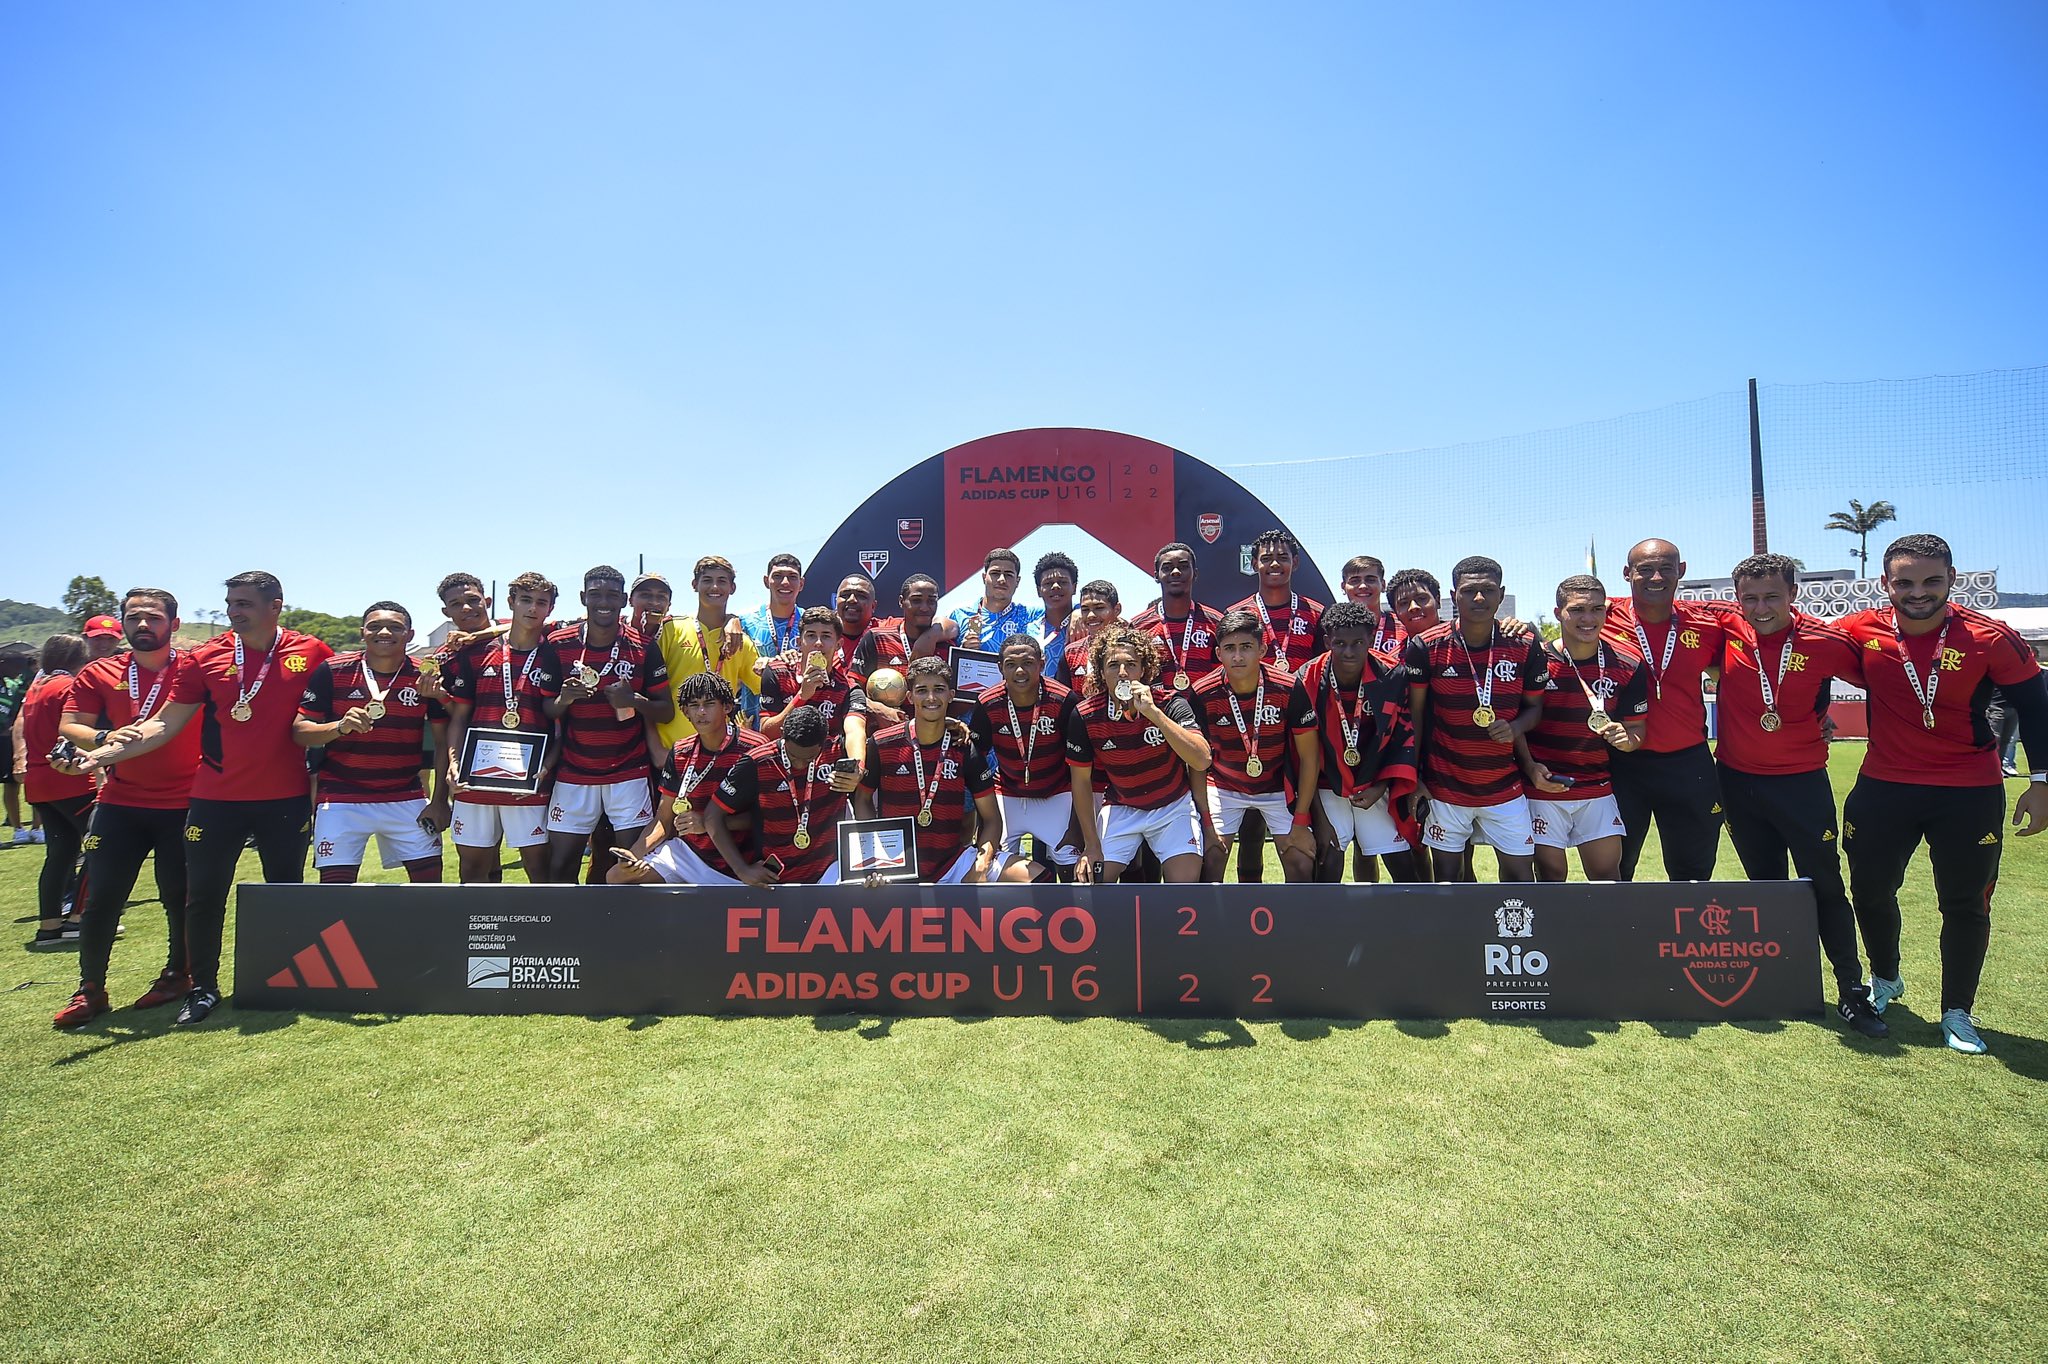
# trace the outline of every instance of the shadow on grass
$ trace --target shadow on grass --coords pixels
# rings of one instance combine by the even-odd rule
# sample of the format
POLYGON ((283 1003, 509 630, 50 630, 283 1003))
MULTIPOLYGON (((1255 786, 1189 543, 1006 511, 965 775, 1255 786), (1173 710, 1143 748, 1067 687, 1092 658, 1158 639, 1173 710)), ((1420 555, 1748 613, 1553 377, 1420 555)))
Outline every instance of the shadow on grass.
MULTIPOLYGON (((1946 1043, 1937 1020, 1924 1019, 1901 1003, 1894 1003, 1883 1015, 1892 1032, 1885 1041, 1875 1042, 1843 1035, 1843 1041, 1856 1051, 1875 1051, 1888 1056, 1902 1055, 1914 1048, 1946 1050, 1946 1043)), ((2048 1040, 2003 1032, 1979 1025, 1978 1032, 1991 1050, 1985 1058, 1957 1056, 1958 1063, 1988 1060, 2000 1064, 2015 1075, 2038 1082, 2048 1081, 2048 1040)))
POLYGON ((1216 1050, 1252 1047, 1257 1045, 1256 1039, 1242 1021, 1236 1019, 1180 1020, 1156 1019, 1132 1020, 1162 1040, 1180 1044, 1191 1050, 1216 1050))
POLYGON ((864 1015, 856 1013, 815 1014, 811 1019, 814 1031, 825 1033, 851 1032, 867 1041, 878 1041, 889 1037, 896 1018, 889 1015, 864 1015))

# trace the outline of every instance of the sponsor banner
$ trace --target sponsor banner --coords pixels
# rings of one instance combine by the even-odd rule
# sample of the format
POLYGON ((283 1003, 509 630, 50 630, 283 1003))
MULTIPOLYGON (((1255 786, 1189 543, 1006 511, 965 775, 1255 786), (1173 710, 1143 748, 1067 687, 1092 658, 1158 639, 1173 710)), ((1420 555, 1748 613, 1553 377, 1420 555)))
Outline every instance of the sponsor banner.
POLYGON ((936 886, 740 888, 533 886, 242 885, 235 953, 235 1001, 244 1008, 443 1013, 1074 1015, 1194 1017, 1575 1018, 1714 1021, 1818 1016, 1822 1006, 1814 902, 1806 882, 1498 886, 936 886))

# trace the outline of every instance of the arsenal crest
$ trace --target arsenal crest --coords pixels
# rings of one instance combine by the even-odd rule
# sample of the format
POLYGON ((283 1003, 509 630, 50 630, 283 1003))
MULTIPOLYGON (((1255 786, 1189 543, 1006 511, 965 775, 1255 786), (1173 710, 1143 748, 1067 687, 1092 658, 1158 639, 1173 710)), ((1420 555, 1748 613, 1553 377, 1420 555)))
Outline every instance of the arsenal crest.
POLYGON ((858 553, 857 558, 864 572, 871 578, 878 577, 887 566, 890 560, 890 552, 885 550, 863 550, 858 553))
POLYGON ((1205 513, 1198 516, 1197 525, 1198 532, 1205 543, 1214 544, 1220 537, 1222 530, 1222 519, 1219 514, 1205 513))
POLYGON ((915 550, 922 542, 924 527, 923 517, 897 518, 896 526, 899 542, 906 551, 915 550))

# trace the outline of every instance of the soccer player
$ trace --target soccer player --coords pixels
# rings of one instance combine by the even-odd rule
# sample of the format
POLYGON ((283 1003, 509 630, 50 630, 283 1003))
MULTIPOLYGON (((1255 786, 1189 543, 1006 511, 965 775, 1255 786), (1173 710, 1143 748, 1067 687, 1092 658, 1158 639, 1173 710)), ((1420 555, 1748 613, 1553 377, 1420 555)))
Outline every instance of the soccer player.
POLYGON ((447 710, 421 692, 419 670, 406 652, 415 632, 409 611, 397 602, 381 601, 364 610, 361 651, 338 654, 315 666, 308 675, 291 733, 301 748, 324 748, 313 831, 315 868, 321 883, 354 883, 373 833, 385 869, 403 866, 411 883, 439 883, 442 878, 441 832, 449 823, 447 710), (431 732, 436 787, 431 802, 421 780, 420 757, 431 732))
MULTIPOLYGON (((959 640, 953 622, 937 618, 941 592, 936 580, 925 574, 913 574, 905 579, 899 591, 900 617, 874 620, 867 629, 859 648, 855 650, 848 670, 856 677, 865 677, 880 668, 899 668, 913 658, 931 656, 946 658, 949 648, 959 640)), ((904 717, 900 708, 878 700, 870 694, 867 699, 876 723, 900 723, 904 717)), ((864 740, 850 740, 850 752, 857 755, 865 752, 864 740)))
POLYGON ((802 627, 798 599, 805 585, 801 560, 792 553, 777 553, 769 559, 763 583, 768 595, 768 602, 743 618, 742 624, 763 659, 781 658, 797 651, 802 627))
MULTIPOLYGON (((696 560, 691 581, 699 600, 693 616, 671 618, 661 626, 655 646, 661 655, 672 687, 695 673, 712 672, 726 679, 735 696, 753 685, 758 675, 760 654, 741 626, 740 618, 727 612, 727 604, 735 588, 735 572, 729 560, 711 554, 696 560)), ((693 732, 687 716, 678 710, 657 726, 659 741, 668 751, 693 732)))
POLYGON ((1003 823, 990 766, 964 725, 947 721, 954 691, 945 660, 932 657, 913 660, 906 669, 913 718, 907 723, 882 728, 870 736, 859 788, 853 794, 858 818, 914 817, 920 882, 947 884, 985 880, 1003 842, 1003 823), (979 820, 976 844, 967 843, 967 806, 971 800, 979 820))
POLYGON ((975 607, 956 610, 950 618, 963 648, 994 651, 1011 635, 1029 631, 1042 613, 1013 598, 1021 578, 1021 562, 1014 549, 996 548, 986 554, 982 573, 983 595, 975 607))
POLYGON ((1399 625, 1403 641, 1441 623, 1442 589, 1437 579, 1425 570, 1412 568, 1399 571, 1389 581, 1385 595, 1399 625))
POLYGON ((1193 803, 1189 771, 1207 771, 1212 755, 1187 698, 1170 690, 1163 705, 1152 689, 1160 669, 1161 651, 1152 635, 1119 622, 1110 622, 1092 637, 1089 671, 1097 686, 1071 711, 1066 736, 1074 804, 1084 841, 1078 881, 1115 882, 1143 845, 1160 861, 1163 881, 1189 884, 1201 878, 1204 844, 1202 820, 1193 803), (1099 769, 1103 788, 1099 802, 1094 778, 1099 769))
POLYGON ((1034 580, 1042 605, 1040 617, 1034 630, 1042 645, 1045 676, 1055 677, 1066 647, 1069 620, 1073 610, 1075 592, 1079 582, 1077 566, 1071 557, 1057 550, 1041 556, 1034 567, 1034 580))
POLYGON ((1080 589, 1079 603, 1061 664, 1056 671, 1056 679, 1078 692, 1085 691, 1093 657, 1092 642, 1107 625, 1120 621, 1120 595, 1115 585, 1107 580, 1092 580, 1080 589))
POLYGON ((1259 589, 1232 608, 1255 611, 1262 623, 1272 661, 1292 674, 1324 648, 1320 625, 1324 605, 1293 591, 1292 580, 1301 550, 1293 536, 1281 528, 1262 532, 1253 543, 1254 566, 1259 589))
POLYGON ((1718 665, 1725 637, 1723 609, 1707 603, 1677 601, 1676 590, 1687 569, 1675 544, 1652 538, 1630 549, 1623 574, 1632 588, 1629 600, 1610 602, 1605 633, 1608 640, 1631 647, 1644 658, 1652 689, 1644 739, 1638 749, 1609 755, 1613 786, 1625 833, 1619 878, 1633 881, 1644 840, 1654 817, 1668 879, 1675 881, 1712 879, 1723 816, 1716 771, 1706 740, 1702 679, 1718 665))
POLYGON ((560 747, 547 819, 550 881, 574 884, 584 850, 602 819, 612 829, 607 847, 630 847, 653 814, 652 759, 647 740, 648 721, 659 727, 674 716, 663 656, 621 621, 627 602, 625 576, 611 565, 599 565, 585 573, 580 599, 586 614, 582 625, 555 630, 547 639, 561 669, 559 693, 545 704, 544 713, 558 723, 560 747))
POLYGON ((1383 860, 1391 880, 1416 883, 1430 879, 1413 843, 1414 831, 1402 810, 1417 788, 1415 732, 1409 718, 1407 673, 1398 663, 1370 649, 1375 617, 1349 601, 1331 606, 1321 620, 1327 651, 1310 660, 1294 678, 1289 709, 1316 727, 1316 763, 1311 777, 1305 765, 1296 782, 1314 791, 1318 838, 1328 841, 1332 859, 1317 858, 1324 873, 1331 881, 1341 877, 1343 850, 1350 846, 1363 858, 1383 860))
MULTIPOLYGON (((154 854, 154 877, 167 922, 167 962, 153 984, 132 1006, 146 1010, 181 999, 192 989, 186 935, 188 883, 183 837, 192 783, 200 759, 202 726, 187 725, 151 752, 101 766, 106 772, 85 841, 86 891, 80 941, 80 988, 54 1019, 56 1027, 77 1027, 110 1008, 105 988, 111 951, 126 902, 146 858, 154 854)), ((129 652, 86 664, 74 679, 60 723, 61 733, 87 752, 139 741, 142 722, 154 720, 169 702, 178 671, 189 658, 171 646, 180 624, 176 597, 160 588, 133 588, 123 598, 121 611, 129 652)))
POLYGON ((1022 633, 1005 640, 999 658, 1004 682, 979 692, 969 724, 979 747, 994 754, 996 789, 1005 837, 995 879, 1026 883, 1049 873, 1068 881, 1080 853, 1069 836, 1073 821, 1072 791, 1064 748, 1069 714, 1077 699, 1066 685, 1043 675, 1043 652, 1036 637, 1022 633), (1023 847, 1027 835, 1033 844, 1028 854, 1023 847))
POLYGON ((1915 849, 1925 840, 1941 920, 1941 1028, 1948 1047, 1971 1055, 1988 1050, 1971 1017, 1990 934, 1990 905, 2002 850, 2003 790, 1998 753, 1985 718, 1986 698, 1995 685, 2016 710, 2031 771, 2030 783, 2016 802, 2012 823, 2027 837, 2048 825, 2048 687, 2029 647, 2007 624, 1949 602, 1955 579, 1951 547, 1938 535, 1908 535, 1885 550, 1882 581, 1891 608, 1857 613, 1836 623, 1860 645, 1868 704, 1870 738, 1858 780, 1843 805, 1843 835, 1852 895, 1871 965, 1871 1006, 1881 1013, 1905 991, 1899 967, 1901 922, 1897 894, 1915 849))
POLYGON ((697 672, 675 686, 676 705, 687 715, 693 731, 677 744, 663 778, 657 814, 606 877, 613 884, 656 881, 703 885, 739 885, 732 866, 722 857, 709 834, 705 812, 717 788, 734 764, 770 745, 767 739, 737 726, 738 706, 730 681, 717 672, 697 672))
POLYGON ((883 666, 899 668, 908 662, 907 645, 893 633, 875 629, 875 591, 873 582, 862 574, 851 574, 842 579, 835 590, 834 608, 841 625, 840 661, 856 674, 864 677, 883 666))
POLYGON ((630 628, 644 640, 651 641, 655 639, 663 623, 667 620, 672 602, 672 588, 664 575, 642 573, 634 579, 629 590, 630 628))
MULTIPOLYGON (((548 881, 547 778, 535 793, 467 788, 460 780, 459 764, 467 732, 472 727, 546 732, 552 721, 546 707, 562 690, 562 669, 559 657, 543 636, 559 592, 554 583, 535 571, 513 577, 506 588, 513 619, 504 635, 474 644, 457 655, 443 679, 448 693, 450 763, 446 789, 454 795, 451 830, 457 850, 459 875, 463 884, 487 882, 498 865, 500 841, 516 851, 530 884, 548 881)), ((550 772, 559 760, 558 743, 551 741, 542 766, 550 772)))
POLYGON ((1821 727, 1834 676, 1863 683, 1862 653, 1855 641, 1837 627, 1793 610, 1798 591, 1796 563, 1783 556, 1763 553, 1737 563, 1731 575, 1742 619, 1727 621, 1720 669, 1716 757, 1729 837, 1748 877, 1760 880, 1787 880, 1790 867, 1813 884, 1820 938, 1837 982, 1837 1016, 1853 1030, 1870 1037, 1887 1036, 1887 1026, 1871 1005, 1858 953, 1856 918, 1846 891, 1840 862, 1835 800, 1827 769, 1828 740, 1821 727))
POLYGON ((723 860, 744 883, 761 889, 780 884, 837 884, 839 880, 836 827, 845 814, 858 779, 850 763, 837 762, 843 751, 825 715, 808 703, 784 711, 777 741, 760 745, 731 765, 705 810, 706 827, 723 860), (750 819, 762 856, 752 860, 734 838, 727 821, 735 815, 750 819))
POLYGON ((95 790, 92 778, 52 766, 49 755, 59 742, 61 724, 75 675, 87 664, 87 643, 80 635, 58 634, 47 637, 40 652, 37 675, 24 697, 18 719, 21 733, 19 752, 23 761, 23 795, 38 816, 44 833, 44 858, 38 882, 38 930, 28 946, 32 949, 50 949, 64 944, 65 895, 76 868, 92 812, 95 790))
POLYGON ((1383 600, 1385 570, 1382 561, 1371 555, 1357 555, 1346 561, 1342 569, 1341 585, 1347 600, 1365 609, 1374 621, 1371 645, 1374 651, 1398 657, 1405 632, 1397 615, 1383 600))
POLYGON ((1166 654, 1163 678, 1175 691, 1188 692, 1196 680, 1212 672, 1217 664, 1217 625, 1221 614, 1196 602, 1193 596, 1196 568, 1193 550, 1185 543, 1174 542, 1162 547, 1155 556, 1155 577, 1161 592, 1159 603, 1134 616, 1130 624, 1158 637, 1166 654))
POLYGON ((1514 741, 1541 720, 1547 669, 1535 636, 1505 636, 1495 616, 1504 594, 1501 567, 1492 559, 1474 555, 1455 564, 1451 577, 1456 620, 1409 638, 1405 648, 1411 714, 1416 728, 1424 783, 1420 793, 1431 802, 1423 840, 1431 849, 1438 882, 1461 880, 1469 842, 1485 842, 1497 850, 1502 881, 1525 882, 1533 878, 1533 833, 1514 741))
POLYGON ((779 738, 785 717, 793 708, 810 707, 819 712, 848 752, 864 752, 868 721, 868 704, 860 678, 839 661, 840 624, 837 615, 825 607, 810 607, 801 612, 796 663, 775 657, 764 664, 760 679, 762 736, 770 739, 779 738))
POLYGON ((1568 849, 1577 848, 1587 881, 1618 880, 1624 825, 1612 793, 1607 755, 1612 751, 1630 751, 1642 741, 1648 704, 1648 677, 1638 653, 1601 637, 1608 605, 1604 585, 1595 576, 1577 575, 1564 579, 1556 589, 1555 616, 1562 630, 1557 642, 1543 646, 1545 704, 1540 722, 1516 741, 1531 810, 1537 880, 1560 883, 1569 879, 1568 849))
POLYGON ((167 705, 132 728, 140 737, 122 743, 117 736, 86 756, 91 767, 134 760, 174 740, 203 710, 201 764, 193 779, 184 836, 188 887, 186 930, 192 985, 174 1021, 180 1025, 201 1023, 220 1004, 219 967, 228 900, 242 848, 253 837, 267 882, 302 881, 311 828, 310 780, 304 754, 291 736, 305 676, 334 652, 324 641, 280 626, 284 593, 276 576, 254 570, 227 579, 225 606, 231 629, 193 650, 175 673, 167 705))
POLYGON ((1201 775, 1206 789, 1206 820, 1216 837, 1205 841, 1203 876, 1220 883, 1227 869, 1229 853, 1249 810, 1261 811, 1266 828, 1288 830, 1279 840, 1282 869, 1288 882, 1306 882, 1313 874, 1316 848, 1313 820, 1321 757, 1317 749, 1314 693, 1296 688, 1294 677, 1267 657, 1263 626, 1256 614, 1235 608, 1218 618, 1213 646, 1222 664, 1203 673, 1186 693, 1209 748, 1212 762, 1201 775), (1291 758, 1294 794, 1292 809, 1287 801, 1291 758))

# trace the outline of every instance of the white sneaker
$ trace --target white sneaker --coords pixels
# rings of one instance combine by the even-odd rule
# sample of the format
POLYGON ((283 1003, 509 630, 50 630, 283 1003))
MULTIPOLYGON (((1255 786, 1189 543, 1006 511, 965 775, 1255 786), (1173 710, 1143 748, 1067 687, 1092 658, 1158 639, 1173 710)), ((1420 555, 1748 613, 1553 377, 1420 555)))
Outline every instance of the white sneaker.
POLYGON ((11 842, 16 845, 27 844, 36 841, 32 830, 22 827, 16 827, 11 842))
POLYGON ((45 834, 43 830, 39 828, 29 830, 30 838, 30 842, 40 845, 45 843, 45 834))
POLYGON ((1974 1027, 1974 1020, 1966 1010, 1958 1008, 1944 1011, 1941 1021, 1942 1032, 1948 1048, 1966 1054, 1986 1054, 1989 1049, 1974 1027))
POLYGON ((1878 977, 1873 974, 1869 981, 1870 998, 1869 1002, 1873 1011, 1882 1015, 1890 1003, 1904 996, 1905 987, 1902 977, 1889 979, 1878 977))

